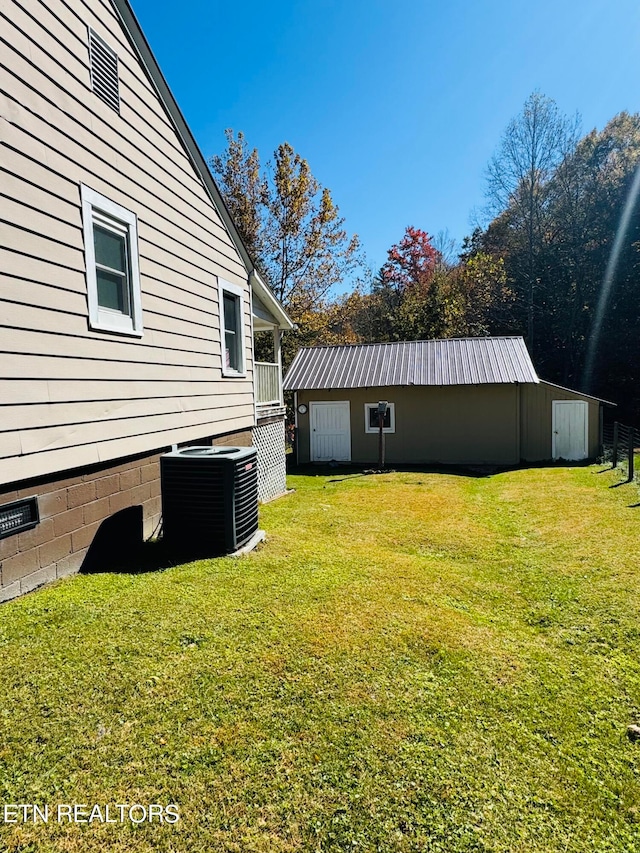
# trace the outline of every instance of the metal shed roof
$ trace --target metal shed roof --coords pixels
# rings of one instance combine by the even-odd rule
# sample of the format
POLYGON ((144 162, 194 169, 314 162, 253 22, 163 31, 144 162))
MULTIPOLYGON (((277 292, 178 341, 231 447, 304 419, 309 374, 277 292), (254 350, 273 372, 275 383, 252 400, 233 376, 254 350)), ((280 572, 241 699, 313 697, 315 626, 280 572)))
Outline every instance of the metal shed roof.
POLYGON ((284 387, 287 391, 419 385, 423 386, 470 385, 506 383, 538 383, 539 381, 522 337, 490 337, 367 344, 324 346, 299 349, 284 379, 284 387))

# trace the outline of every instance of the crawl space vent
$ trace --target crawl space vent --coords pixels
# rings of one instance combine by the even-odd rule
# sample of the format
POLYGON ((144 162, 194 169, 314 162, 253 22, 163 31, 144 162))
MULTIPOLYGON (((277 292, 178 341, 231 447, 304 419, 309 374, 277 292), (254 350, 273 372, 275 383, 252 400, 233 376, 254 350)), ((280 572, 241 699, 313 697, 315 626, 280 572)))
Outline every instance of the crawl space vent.
POLYGON ((28 499, 13 502, 0 507, 0 539, 10 535, 18 533, 36 526, 39 521, 39 514, 36 496, 28 499))

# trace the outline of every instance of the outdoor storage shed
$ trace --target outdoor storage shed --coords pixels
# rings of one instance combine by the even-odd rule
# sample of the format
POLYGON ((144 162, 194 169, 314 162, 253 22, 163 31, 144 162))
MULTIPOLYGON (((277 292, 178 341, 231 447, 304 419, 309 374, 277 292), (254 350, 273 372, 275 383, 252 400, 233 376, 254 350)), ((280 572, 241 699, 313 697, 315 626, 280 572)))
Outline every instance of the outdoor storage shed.
POLYGON ((562 458, 577 460, 597 457, 601 440, 601 400, 539 380, 522 337, 495 337, 312 347, 299 350, 285 378, 285 390, 295 392, 298 462, 349 462, 372 465, 378 458, 377 402, 384 400, 389 403, 384 426, 387 464, 513 464, 562 458))

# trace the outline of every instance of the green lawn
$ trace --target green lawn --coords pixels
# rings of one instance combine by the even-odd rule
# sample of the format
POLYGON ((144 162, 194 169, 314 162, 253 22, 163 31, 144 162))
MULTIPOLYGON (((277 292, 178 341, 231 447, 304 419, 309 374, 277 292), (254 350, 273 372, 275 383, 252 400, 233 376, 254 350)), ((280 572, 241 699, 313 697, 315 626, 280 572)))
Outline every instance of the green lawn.
POLYGON ((268 541, 248 558, 205 561, 156 573, 75 577, 0 608, 0 804, 178 804, 178 824, 16 824, 0 826, 0 850, 26 853, 112 851, 238 851, 379 851, 635 853, 640 849, 640 744, 627 740, 627 725, 640 719, 640 508, 635 484, 612 488, 616 475, 592 468, 522 470, 483 478, 413 473, 366 476, 292 476, 295 493, 262 509, 268 541))

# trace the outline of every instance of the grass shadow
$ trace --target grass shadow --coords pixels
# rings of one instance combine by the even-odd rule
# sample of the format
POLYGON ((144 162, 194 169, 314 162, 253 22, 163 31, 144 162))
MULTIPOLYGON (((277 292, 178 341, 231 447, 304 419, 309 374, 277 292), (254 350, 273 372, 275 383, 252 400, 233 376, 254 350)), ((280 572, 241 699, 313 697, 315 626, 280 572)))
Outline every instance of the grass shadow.
POLYGON ((129 554, 113 561, 108 567, 103 567, 100 571, 104 572, 137 575, 161 571, 190 561, 190 559, 169 551, 161 539, 150 541, 142 542, 129 554))
POLYGON ((541 462, 524 462, 510 465, 488 464, 395 464, 380 471, 370 463, 357 465, 352 463, 336 463, 332 464, 308 463, 297 465, 292 463, 287 466, 289 474, 320 477, 336 476, 328 482, 341 482, 359 476, 367 476, 400 472, 480 478, 485 478, 511 471, 541 468, 587 467, 592 464, 594 460, 583 460, 572 462, 561 460, 549 460, 541 462))
POLYGON ((327 464, 307 464, 291 467, 288 473, 313 477, 328 477, 332 475, 337 475, 329 482, 339 482, 358 477, 404 472, 426 474, 430 473, 469 477, 487 477, 508 470, 512 470, 514 466, 477 465, 469 466, 443 465, 395 465, 381 470, 374 467, 370 463, 366 465, 354 465, 346 463, 336 463, 335 465, 327 464))

